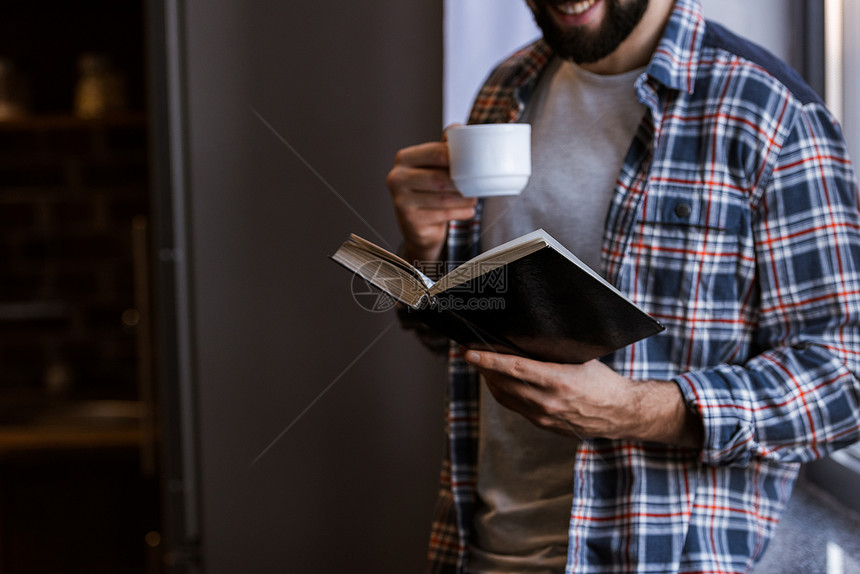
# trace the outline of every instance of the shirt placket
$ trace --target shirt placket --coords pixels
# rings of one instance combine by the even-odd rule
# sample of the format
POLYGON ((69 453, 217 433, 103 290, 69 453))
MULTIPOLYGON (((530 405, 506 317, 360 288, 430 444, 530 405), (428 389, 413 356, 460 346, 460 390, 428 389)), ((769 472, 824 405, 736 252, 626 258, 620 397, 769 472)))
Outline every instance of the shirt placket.
POLYGON ((649 174, 655 153, 658 149, 663 113, 658 91, 644 76, 636 84, 637 92, 640 102, 646 105, 646 111, 626 156, 624 166, 621 170, 607 217, 603 241, 602 254, 603 271, 606 278, 623 292, 634 295, 635 283, 630 275, 630 264, 628 256, 635 226, 639 219, 647 195, 649 174))

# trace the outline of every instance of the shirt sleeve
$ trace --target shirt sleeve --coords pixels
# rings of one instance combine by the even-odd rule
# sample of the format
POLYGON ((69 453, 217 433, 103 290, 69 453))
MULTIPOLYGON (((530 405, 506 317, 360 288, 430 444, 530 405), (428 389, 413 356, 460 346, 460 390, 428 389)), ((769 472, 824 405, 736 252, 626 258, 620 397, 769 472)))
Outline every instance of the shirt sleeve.
POLYGON ((754 203, 753 218, 760 299, 756 341, 761 352, 743 365, 721 365, 675 377, 689 406, 701 415, 706 430, 701 462, 716 465, 747 465, 752 457, 785 462, 803 462, 819 458, 860 439, 860 223, 857 182, 839 127, 821 104, 810 104, 800 110, 773 166, 771 174, 754 203))

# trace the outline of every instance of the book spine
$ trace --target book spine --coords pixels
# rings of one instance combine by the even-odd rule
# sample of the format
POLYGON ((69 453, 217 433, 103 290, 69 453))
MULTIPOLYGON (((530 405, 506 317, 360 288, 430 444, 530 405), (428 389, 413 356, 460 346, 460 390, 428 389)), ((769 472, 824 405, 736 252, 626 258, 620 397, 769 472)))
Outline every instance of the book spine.
POLYGON ((434 308, 436 303, 435 297, 432 296, 428 293, 423 293, 414 308, 414 309, 419 310, 426 310, 434 308))

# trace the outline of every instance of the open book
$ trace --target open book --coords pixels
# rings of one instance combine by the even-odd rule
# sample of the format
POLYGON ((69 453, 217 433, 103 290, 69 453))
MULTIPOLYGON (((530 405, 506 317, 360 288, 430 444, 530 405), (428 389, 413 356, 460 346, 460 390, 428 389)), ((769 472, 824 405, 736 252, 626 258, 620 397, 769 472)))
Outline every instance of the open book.
POLYGON ((352 234, 331 258, 405 306, 416 319, 451 339, 470 348, 494 350, 552 362, 581 363, 605 355, 634 342, 662 331, 663 327, 543 230, 539 229, 488 251, 458 266, 435 282, 407 261, 368 241, 352 234))

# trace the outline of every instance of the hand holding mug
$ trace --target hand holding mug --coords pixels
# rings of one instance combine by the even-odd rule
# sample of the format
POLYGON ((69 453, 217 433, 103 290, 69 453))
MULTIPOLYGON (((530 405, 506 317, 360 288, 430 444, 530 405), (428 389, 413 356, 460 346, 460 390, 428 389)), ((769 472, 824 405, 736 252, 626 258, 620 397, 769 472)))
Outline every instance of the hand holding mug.
POLYGON ((477 197, 517 194, 525 187, 531 173, 531 133, 529 124, 483 124, 479 125, 455 125, 447 128, 444 141, 426 143, 402 149, 397 153, 394 165, 386 180, 394 205, 399 225, 405 241, 405 256, 412 261, 439 261, 447 233, 448 221, 474 217, 477 197))
POLYGON ((446 239, 448 222, 452 220, 469 219, 475 215, 476 199, 463 197, 457 190, 450 176, 447 144, 443 141, 420 144, 400 150, 396 155, 394 165, 387 177, 386 182, 391 194, 399 226, 405 242, 405 257, 411 261, 437 261, 441 259, 442 248, 446 239))

